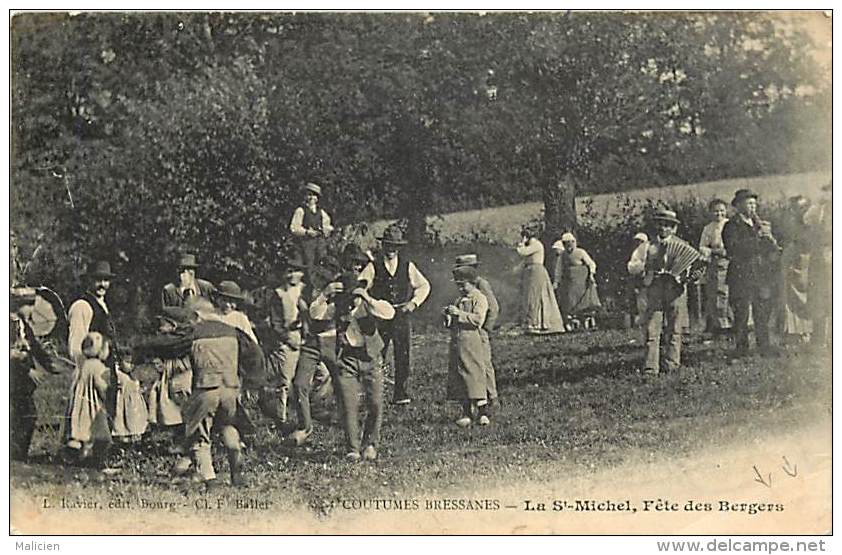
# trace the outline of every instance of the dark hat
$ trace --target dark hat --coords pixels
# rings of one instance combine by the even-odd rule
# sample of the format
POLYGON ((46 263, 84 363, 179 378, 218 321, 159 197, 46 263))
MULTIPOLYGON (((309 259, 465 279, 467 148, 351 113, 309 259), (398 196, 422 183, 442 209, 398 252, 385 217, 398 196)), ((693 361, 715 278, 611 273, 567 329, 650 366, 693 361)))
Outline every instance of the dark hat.
POLYGON ((477 271, 474 267, 470 266, 462 266, 456 267, 453 271, 453 276, 455 281, 466 281, 474 283, 476 282, 479 276, 477 271))
POLYGON ((107 261, 98 261, 93 264, 94 265, 89 267, 85 273, 86 277, 101 278, 111 278, 116 276, 116 274, 112 273, 110 263, 107 261))
POLYGON ((457 255, 455 259, 454 267, 467 266, 476 266, 480 264, 480 263, 476 254, 465 254, 463 255, 457 255))
POLYGON ((370 260, 367 254, 355 243, 349 243, 344 247, 341 258, 344 265, 353 262, 360 262, 364 264, 368 263, 370 260))
POLYGON ((741 189, 736 191, 734 197, 731 202, 731 206, 736 206, 744 200, 750 198, 758 199, 758 195, 752 191, 748 189, 741 189))
POLYGON ((196 261, 196 256, 193 254, 186 253, 180 255, 177 262, 177 268, 189 268, 194 269, 199 267, 196 261))
POLYGON ((402 230, 398 227, 394 225, 387 227, 382 236, 378 238, 382 243, 396 245, 405 245, 408 243, 404 239, 402 230))
POLYGON ((302 257, 300 253, 295 250, 292 254, 283 259, 280 265, 283 271, 293 271, 297 270, 301 271, 305 270, 307 266, 304 262, 302 257))
POLYGON ((677 225, 681 222, 677 217, 676 212, 671 210, 665 209, 658 209, 653 212, 650 217, 650 220, 654 222, 660 221, 664 221, 672 223, 677 225))
POLYGON ((318 263, 318 267, 324 271, 334 274, 338 274, 341 270, 341 266, 335 257, 329 255, 321 258, 318 263))
POLYGON ((237 300, 246 300, 239 285, 233 281, 227 280, 219 283, 217 290, 217 294, 220 296, 237 300))
POLYGON ((321 187, 315 183, 309 182, 304 186, 304 190, 308 192, 311 192, 319 196, 321 196, 321 187))

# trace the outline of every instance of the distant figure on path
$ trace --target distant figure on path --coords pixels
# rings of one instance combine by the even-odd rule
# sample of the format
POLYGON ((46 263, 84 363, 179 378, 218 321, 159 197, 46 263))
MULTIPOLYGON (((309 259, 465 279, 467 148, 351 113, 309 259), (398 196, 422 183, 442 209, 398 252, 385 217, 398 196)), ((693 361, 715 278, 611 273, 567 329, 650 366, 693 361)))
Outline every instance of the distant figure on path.
POLYGON ((562 333, 564 329, 561 315, 549 275, 544 265, 544 246, 537 237, 537 230, 525 225, 522 232, 522 239, 516 250, 523 260, 523 267, 521 278, 522 312, 521 316, 524 330, 527 334, 543 334, 562 333))

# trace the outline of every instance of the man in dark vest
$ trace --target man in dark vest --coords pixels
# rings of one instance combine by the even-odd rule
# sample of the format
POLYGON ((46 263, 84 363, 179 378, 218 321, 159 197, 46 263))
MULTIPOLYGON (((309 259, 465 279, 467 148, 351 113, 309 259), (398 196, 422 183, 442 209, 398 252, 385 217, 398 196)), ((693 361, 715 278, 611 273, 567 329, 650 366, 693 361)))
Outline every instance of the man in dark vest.
POLYGON ((111 281, 115 275, 111 271, 110 263, 106 261, 98 261, 87 271, 84 277, 87 286, 85 291, 78 300, 72 303, 68 311, 69 332, 67 341, 70 358, 80 367, 85 358, 82 352, 82 341, 89 332, 98 332, 112 344, 111 352, 105 363, 110 370, 109 374, 109 393, 106 405, 109 415, 114 415, 116 406, 117 360, 118 349, 115 328, 106 301, 106 295, 110 287, 111 281))
POLYGON ((374 299, 366 289, 369 283, 359 279, 360 270, 369 257, 355 245, 350 245, 343 254, 344 271, 338 280, 325 289, 332 293, 318 296, 309 309, 313 320, 332 320, 335 326, 335 354, 333 371, 346 439, 346 459, 352 462, 362 459, 376 460, 382 419, 383 385, 383 369, 380 363, 383 343, 377 328, 377 323, 391 320, 396 313, 389 301, 374 299), (364 428, 361 434, 360 425, 360 399, 361 387, 364 394, 367 411, 364 428))
POLYGON ((382 246, 382 255, 377 256, 374 261, 368 264, 360 275, 360 279, 371 284, 369 291, 373 298, 386 300, 395 308, 396 314, 393 320, 378 320, 379 331, 384 343, 383 358, 384 362, 390 342, 394 347, 395 385, 392 403, 398 405, 405 405, 411 402, 409 387, 410 359, 411 314, 426 300, 430 292, 430 284, 417 268, 413 262, 399 256, 400 248, 407 244, 400 229, 395 226, 390 226, 379 239, 382 246))
POLYGON ((308 275, 312 275, 314 269, 317 263, 327 254, 325 238, 331 234, 334 229, 329 214, 319 206, 321 191, 320 186, 314 183, 307 183, 304 188, 305 196, 305 203, 294 211, 289 230, 296 239, 299 251, 308 270, 308 275))
POLYGON ((769 322, 773 306, 772 292, 769 284, 775 282, 775 276, 769 275, 770 261, 780 255, 780 248, 772 235, 770 225, 759 218, 757 214, 758 195, 746 189, 736 191, 732 204, 738 213, 723 226, 722 237, 729 261, 726 279, 729 289, 729 298, 734 314, 734 337, 737 357, 747 354, 749 347, 748 322, 750 307, 753 315, 758 350, 763 354, 774 354, 775 350, 770 345, 769 322))
POLYGON ((177 279, 173 282, 167 284, 162 291, 162 308, 166 310, 169 307, 181 308, 190 297, 200 297, 211 299, 215 290, 214 285, 210 282, 196 277, 197 262, 195 254, 181 254, 176 263, 177 279))

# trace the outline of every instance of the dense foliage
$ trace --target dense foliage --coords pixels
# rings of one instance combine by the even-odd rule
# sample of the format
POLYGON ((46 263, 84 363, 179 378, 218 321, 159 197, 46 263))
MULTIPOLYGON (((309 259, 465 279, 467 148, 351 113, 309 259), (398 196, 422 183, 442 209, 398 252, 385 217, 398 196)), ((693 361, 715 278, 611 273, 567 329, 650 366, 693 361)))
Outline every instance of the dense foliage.
POLYGON ((577 193, 826 167, 830 160, 829 71, 821 62, 827 45, 816 43, 806 26, 829 26, 820 14, 514 14, 213 14, 211 13, 18 14, 12 20, 12 222, 27 260, 40 245, 25 279, 50 283, 69 294, 84 262, 103 256, 115 261, 132 286, 120 288, 138 308, 166 277, 166 264, 176 250, 197 250, 210 277, 231 276, 251 287, 265 277, 286 241, 286 228, 303 182, 314 179, 325 187, 324 203, 341 225, 389 216, 406 220, 410 235, 424 237, 424 215, 543 198, 549 235, 572 223, 572 197, 577 193))

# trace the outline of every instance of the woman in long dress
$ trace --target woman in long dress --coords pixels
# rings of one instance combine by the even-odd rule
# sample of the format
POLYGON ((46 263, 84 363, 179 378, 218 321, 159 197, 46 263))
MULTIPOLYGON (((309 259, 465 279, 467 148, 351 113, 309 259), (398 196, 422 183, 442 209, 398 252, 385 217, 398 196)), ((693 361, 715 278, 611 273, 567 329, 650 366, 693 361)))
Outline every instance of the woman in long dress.
POLYGON ((727 271, 729 262, 727 257, 722 239, 722 230, 727 221, 727 206, 725 202, 719 199, 714 199, 708 206, 712 221, 704 227, 700 238, 699 251, 708 263, 706 273, 701 282, 703 287, 704 303, 704 311, 707 331, 714 333, 720 333, 731 329, 733 321, 733 315, 728 298, 728 286, 726 282, 727 271))
POLYGON ((539 334, 562 333, 564 329, 561 314, 555 296, 548 272, 544 266, 544 248, 534 229, 524 227, 522 234, 522 240, 517 247, 517 253, 523 258, 523 269, 521 277, 522 312, 523 324, 525 332, 531 334, 539 334))
POLYGON ((579 316, 584 317, 584 329, 594 329, 596 325, 593 313, 601 307, 597 291, 595 277, 597 265, 585 250, 577 246, 577 241, 573 233, 567 232, 553 245, 553 249, 557 254, 553 286, 557 290, 561 312, 566 320, 568 330, 579 327, 579 316))

